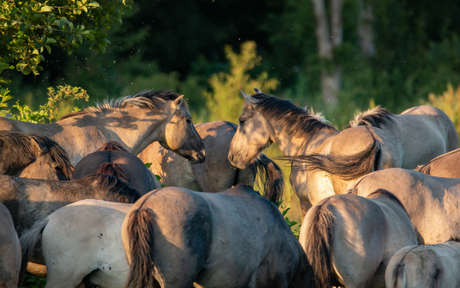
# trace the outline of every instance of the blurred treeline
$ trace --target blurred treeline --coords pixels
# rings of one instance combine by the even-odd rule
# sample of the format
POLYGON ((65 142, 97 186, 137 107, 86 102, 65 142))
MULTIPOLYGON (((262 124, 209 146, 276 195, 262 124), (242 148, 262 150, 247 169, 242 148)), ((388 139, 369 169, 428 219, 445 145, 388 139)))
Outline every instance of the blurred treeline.
MULTIPOLYGON (((209 107, 205 104, 217 91, 209 81, 219 73, 232 73, 229 52, 238 55, 243 43, 254 42, 257 60, 246 68, 251 79, 274 81, 265 92, 294 101, 297 105, 313 107, 317 111, 327 112, 325 116, 340 128, 355 111, 367 109, 371 105, 380 105, 397 114, 406 108, 428 101, 428 93, 442 94, 450 83, 455 87, 460 84, 460 2, 447 0, 432 1, 388 0, 345 0, 343 4, 343 42, 335 48, 333 62, 342 68, 342 86, 338 95, 339 107, 332 111, 321 101, 321 71, 331 64, 318 56, 315 15, 311 0, 199 0, 193 1, 159 0, 155 1, 137 1, 121 25, 111 28, 111 43, 105 53, 99 53, 82 46, 70 55, 57 49, 45 56, 44 69, 39 76, 24 76, 13 70, 8 77, 14 81, 9 86, 12 96, 34 107, 46 101, 47 87, 65 84, 79 86, 87 90, 91 101, 100 101, 128 95, 147 89, 169 89, 186 95, 196 123, 210 120, 209 107), (359 31, 362 3, 372 6, 371 24, 375 53, 363 53, 359 31)), ((246 84, 235 81, 226 97, 241 97, 238 93, 246 84)), ((238 114, 231 119, 222 119, 236 121, 238 114)))

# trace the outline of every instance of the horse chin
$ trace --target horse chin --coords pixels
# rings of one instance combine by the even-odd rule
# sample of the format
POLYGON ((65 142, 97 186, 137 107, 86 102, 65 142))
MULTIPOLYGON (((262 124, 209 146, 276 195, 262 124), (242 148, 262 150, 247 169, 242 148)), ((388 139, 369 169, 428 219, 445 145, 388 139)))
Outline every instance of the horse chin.
POLYGON ((202 163, 204 162, 206 157, 204 153, 202 152, 198 152, 187 150, 186 151, 182 150, 178 149, 180 150, 175 150, 174 152, 180 155, 186 159, 187 159, 190 164, 197 164, 202 163))

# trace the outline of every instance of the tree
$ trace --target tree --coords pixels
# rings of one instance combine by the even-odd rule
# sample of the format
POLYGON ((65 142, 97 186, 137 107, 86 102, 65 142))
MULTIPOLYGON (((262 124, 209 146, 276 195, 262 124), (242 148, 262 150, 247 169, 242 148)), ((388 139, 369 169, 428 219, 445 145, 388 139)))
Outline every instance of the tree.
POLYGON ((107 32, 115 21, 120 23, 126 9, 131 7, 133 0, 101 0, 97 1, 89 0, 72 1, 68 0, 61 1, 53 0, 44 1, 32 0, 22 1, 3 1, 0 5, 0 85, 7 82, 3 72, 7 69, 15 69, 26 75, 32 73, 37 76, 42 68, 39 64, 45 60, 44 53, 52 53, 52 46, 60 46, 70 54, 76 48, 86 40, 91 42, 93 48, 102 53, 110 42, 107 38, 107 32))

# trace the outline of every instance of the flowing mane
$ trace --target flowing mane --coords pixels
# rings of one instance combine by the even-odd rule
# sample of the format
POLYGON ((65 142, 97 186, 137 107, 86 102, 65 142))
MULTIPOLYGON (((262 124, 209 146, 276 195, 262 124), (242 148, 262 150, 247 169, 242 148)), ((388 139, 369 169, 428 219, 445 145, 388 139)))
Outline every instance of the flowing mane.
POLYGON ((349 122, 348 127, 365 126, 369 126, 374 127, 381 128, 391 121, 394 121, 394 115, 386 109, 378 106, 376 108, 370 109, 355 116, 354 119, 349 122))
POLYGON ((102 113, 106 111, 117 109, 125 109, 130 107, 145 108, 151 109, 153 112, 157 112, 161 111, 164 107, 166 101, 173 101, 179 97, 179 94, 166 90, 158 90, 154 91, 143 91, 139 93, 132 95, 112 100, 106 100, 102 103, 98 103, 93 107, 89 107, 80 112, 70 113, 58 119, 61 120, 75 116, 79 115, 83 115, 95 113, 102 113))
POLYGON ((257 93, 251 96, 257 100, 256 107, 255 109, 267 118, 272 119, 287 127, 291 127, 290 131, 292 131, 292 136, 302 136, 308 133, 315 134, 325 128, 336 130, 336 128, 319 120, 317 115, 312 115, 307 111, 294 105, 290 100, 284 100, 262 93, 257 93))

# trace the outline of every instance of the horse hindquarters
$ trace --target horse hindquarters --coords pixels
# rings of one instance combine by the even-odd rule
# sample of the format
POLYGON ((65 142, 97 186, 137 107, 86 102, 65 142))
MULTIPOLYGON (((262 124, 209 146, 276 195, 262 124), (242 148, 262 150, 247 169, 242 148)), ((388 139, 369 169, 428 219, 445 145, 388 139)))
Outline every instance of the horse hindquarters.
MULTIPOLYGON (((164 226, 170 223, 159 223, 155 214, 150 208, 138 207, 134 207, 127 215, 122 226, 122 238, 123 244, 130 268, 129 274, 125 288, 148 288, 152 287, 173 288, 193 287, 193 284, 199 272, 205 264, 208 246, 210 237, 206 231, 180 231, 168 231, 175 234, 166 239, 168 232, 160 229, 164 226), (179 234, 183 241, 182 243, 185 247, 177 248, 176 241, 179 234)), ((188 224, 192 227, 199 227, 207 230, 210 226, 204 219, 208 217, 205 215, 192 215, 192 219, 188 224)))

